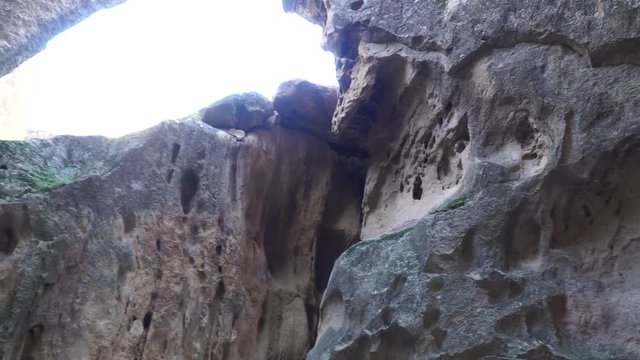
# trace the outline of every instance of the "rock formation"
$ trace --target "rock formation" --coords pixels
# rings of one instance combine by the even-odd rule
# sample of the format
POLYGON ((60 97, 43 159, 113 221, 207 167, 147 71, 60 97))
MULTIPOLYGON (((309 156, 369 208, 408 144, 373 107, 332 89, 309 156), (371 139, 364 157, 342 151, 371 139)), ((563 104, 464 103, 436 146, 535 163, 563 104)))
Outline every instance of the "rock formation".
POLYGON ((350 248, 337 262, 322 302, 318 339, 307 359, 640 359, 637 277, 640 267, 632 259, 640 255, 635 164, 640 160, 640 87, 640 7, 632 2, 572 1, 463 1, 299 0, 287 5, 307 17, 322 7, 324 20, 325 46, 336 54, 341 89, 333 123, 333 136, 366 149, 370 155, 363 204, 362 238, 369 239, 350 248))
POLYGON ((242 134, 216 129, 196 120, 167 122, 146 131, 112 141, 99 137, 63 137, 25 142, 0 142, 0 359, 160 359, 302 359, 308 350, 316 330, 319 291, 324 289, 335 258, 358 238, 363 175, 357 161, 341 155, 316 137, 275 125, 264 125, 242 134))
POLYGON ((283 6, 324 27, 324 46, 335 54, 340 88, 336 91, 297 80, 282 85, 272 104, 254 94, 235 95, 206 108, 192 119, 167 123, 118 139, 61 137, 25 142, 0 142, 0 359, 300 359, 317 360, 510 359, 640 359, 638 275, 640 271, 640 195, 635 188, 640 158, 640 6, 631 1, 563 0, 559 1, 461 0, 284 0, 283 6))

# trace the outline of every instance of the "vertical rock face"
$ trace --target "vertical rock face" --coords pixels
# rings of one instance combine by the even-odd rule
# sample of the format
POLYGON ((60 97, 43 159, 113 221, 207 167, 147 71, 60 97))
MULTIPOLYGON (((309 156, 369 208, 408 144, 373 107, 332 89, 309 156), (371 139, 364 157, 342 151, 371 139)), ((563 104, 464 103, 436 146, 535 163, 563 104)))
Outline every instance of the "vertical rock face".
POLYGON ((640 159, 640 93, 639 6, 632 2, 571 1, 436 1, 324 0, 324 15, 317 16, 319 1, 297 1, 288 7, 315 21, 323 19, 326 47, 336 54, 340 92, 331 130, 340 141, 356 144, 370 153, 363 204, 362 238, 369 239, 350 248, 337 262, 323 298, 318 338, 307 359, 475 359, 496 357, 526 359, 636 359, 640 357, 637 281, 638 266, 632 259, 640 255, 635 163, 640 159))
POLYGON ((325 288, 333 262, 348 245, 358 240, 363 174, 356 161, 333 151, 324 140, 273 124, 255 127, 248 133, 238 130, 218 130, 195 120, 165 123, 141 133, 118 139, 62 137, 24 142, 0 142, 0 359, 301 359, 310 348, 316 332, 319 292, 325 288))

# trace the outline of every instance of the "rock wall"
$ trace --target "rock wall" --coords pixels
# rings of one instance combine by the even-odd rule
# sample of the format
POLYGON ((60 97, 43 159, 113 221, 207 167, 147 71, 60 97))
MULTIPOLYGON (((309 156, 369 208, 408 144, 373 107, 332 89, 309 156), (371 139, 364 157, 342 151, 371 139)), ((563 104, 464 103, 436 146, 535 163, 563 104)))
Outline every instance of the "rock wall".
MULTIPOLYGON (((320 291, 324 289, 334 260, 352 242, 358 240, 363 173, 350 159, 332 150, 326 141, 297 130, 282 128, 265 98, 269 120, 246 132, 239 129, 215 129, 197 120, 164 123, 146 131, 115 140, 96 137, 63 137, 25 142, 0 142, 0 359, 303 359, 315 336, 320 291)), ((239 115, 246 107, 236 100, 239 115)))
POLYGON ((631 1, 562 0, 558 2, 493 0, 467 1, 285 0, 283 6, 324 27, 324 46, 336 55, 339 92, 296 80, 283 84, 273 103, 255 94, 234 95, 203 110, 196 118, 164 124, 120 139, 62 137, 24 142, 0 142, 0 358, 41 359, 303 359, 482 359, 640 359, 638 275, 640 198, 635 188, 640 158, 640 97, 639 6, 631 1))
MULTIPOLYGON (((639 6, 632 2, 571 1, 433 1, 329 0, 322 2, 324 23, 325 46, 335 53, 341 90, 331 130, 339 140, 359 145, 370 153, 363 204, 362 238, 369 239, 351 247, 336 264, 322 302, 318 339, 307 359, 636 359, 640 357, 639 319, 636 315, 638 266, 629 260, 639 256, 637 242, 639 235, 635 181, 640 141, 640 107, 639 6)), ((311 0, 288 7, 307 16, 321 5, 311 0)))

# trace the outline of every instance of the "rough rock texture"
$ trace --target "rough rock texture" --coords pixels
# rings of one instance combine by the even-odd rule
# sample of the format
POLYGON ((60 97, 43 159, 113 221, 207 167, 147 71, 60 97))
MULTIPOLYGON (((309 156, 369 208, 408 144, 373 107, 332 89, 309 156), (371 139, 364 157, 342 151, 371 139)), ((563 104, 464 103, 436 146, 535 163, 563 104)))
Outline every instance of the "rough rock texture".
POLYGON ((330 141, 332 140, 331 129, 331 120, 336 107, 337 97, 337 89, 320 85, 314 84, 304 80, 291 80, 285 82, 280 85, 273 101, 274 108, 278 113, 282 124, 287 127, 291 128, 300 129, 330 141))
POLYGON ((364 178, 359 162, 332 151, 326 142, 307 134, 273 125, 254 129, 241 137, 192 120, 165 123, 140 133, 114 140, 97 137, 62 137, 24 142, 0 142, 0 359, 303 359, 314 339, 317 321, 319 292, 325 288, 334 259, 359 237, 360 207, 364 178))
MULTIPOLYGON (((638 283, 640 247, 640 196, 635 188, 640 158, 640 4, 633 1, 564 0, 560 1, 460 0, 430 1, 326 0, 324 16, 325 45, 336 54, 340 87, 338 106, 333 118, 333 132, 340 140, 366 149, 370 156, 363 204, 362 238, 372 238, 350 248, 337 262, 323 298, 318 338, 307 359, 640 359, 640 328, 638 283)), ((317 11, 320 1, 293 1, 304 16, 317 11)))
POLYGON ((94 12, 103 8, 110 7, 125 1, 123 0, 0 0, 0 77, 8 73, 18 65, 44 48, 48 40, 60 32, 77 23, 94 12))
POLYGON ((274 113, 274 109, 272 103, 266 98, 258 93, 252 92, 235 94, 226 97, 218 101, 201 111, 201 120, 206 123, 214 127, 224 129, 236 129, 246 131, 256 127, 263 126, 266 122, 274 113))

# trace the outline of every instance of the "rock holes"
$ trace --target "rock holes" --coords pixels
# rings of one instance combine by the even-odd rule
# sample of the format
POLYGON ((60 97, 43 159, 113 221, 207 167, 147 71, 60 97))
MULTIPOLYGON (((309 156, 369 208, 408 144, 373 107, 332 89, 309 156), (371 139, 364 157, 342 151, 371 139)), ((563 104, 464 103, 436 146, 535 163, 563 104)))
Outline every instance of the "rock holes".
POLYGON ((8 166, 5 164, 0 164, 0 170, 8 170, 8 166))
POLYGON ((535 138, 534 134, 534 130, 528 120, 527 115, 519 114, 514 134, 516 141, 524 147, 528 147, 534 142, 535 138))
POLYGON ((431 332, 431 336, 432 335, 434 340, 434 344, 438 349, 442 348, 442 346, 447 335, 447 331, 437 327, 438 328, 434 328, 431 332))
POLYGON ((422 197, 423 191, 422 184, 422 180, 420 176, 416 175, 413 186, 412 195, 413 199, 416 200, 420 200, 422 197))
POLYGON ((362 0, 357 0, 359 1, 355 1, 351 2, 350 6, 351 10, 356 11, 360 10, 364 4, 364 1, 362 0))
POLYGON ((134 212, 130 209, 123 208, 120 210, 120 214, 122 218, 124 231, 125 234, 130 233, 136 226, 136 217, 134 212))
POLYGON ((156 239, 156 242, 155 243, 157 251, 160 252, 161 250, 161 241, 160 239, 156 239))
POLYGON ((506 253, 507 267, 511 268, 523 262, 530 262, 534 260, 539 256, 540 248, 541 227, 532 217, 525 217, 527 218, 520 219, 516 225, 511 241, 507 243, 506 253))
POLYGON ((170 169, 167 171, 166 182, 169 183, 170 183, 172 179, 174 173, 174 169, 170 169))
POLYGON ((17 244, 17 238, 16 233, 13 227, 6 224, 0 231, 0 253, 7 255, 11 254, 15 248, 17 244))
POLYGON ((153 315, 152 312, 147 312, 144 317, 143 320, 143 326, 144 330, 148 330, 150 327, 152 320, 153 315))
POLYGON ((224 297, 225 293, 225 287, 224 282, 222 279, 218 282, 215 294, 215 298, 219 300, 220 300, 224 297))
POLYGON ((21 357, 22 360, 28 360, 35 359, 36 357, 35 351, 37 348, 43 333, 44 329, 43 325, 38 324, 31 327, 28 331, 24 341, 23 349, 21 357))
POLYGON ((180 144, 176 143, 174 143, 172 147, 171 162, 171 164, 175 164, 181 148, 180 144))
POLYGON ((215 249, 217 255, 220 256, 222 253, 222 245, 217 245, 215 249))
POLYGON ((184 214, 188 214, 191 209, 191 203, 198 189, 200 180, 199 177, 195 171, 191 169, 188 169, 182 174, 181 179, 180 192, 182 209, 184 214))

